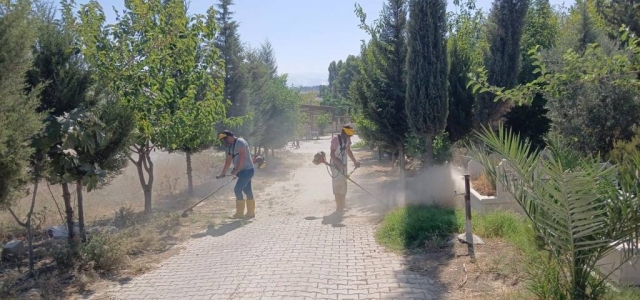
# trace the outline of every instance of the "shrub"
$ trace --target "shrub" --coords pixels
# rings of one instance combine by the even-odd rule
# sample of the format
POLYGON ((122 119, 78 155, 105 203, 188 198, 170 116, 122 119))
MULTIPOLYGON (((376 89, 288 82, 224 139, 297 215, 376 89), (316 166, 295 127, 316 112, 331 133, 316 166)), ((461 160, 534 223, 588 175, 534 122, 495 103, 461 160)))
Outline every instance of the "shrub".
MULTIPOLYGON (((451 143, 449 140, 448 133, 444 132, 435 136, 433 143, 433 160, 434 164, 443 164, 451 160, 452 156, 451 143)), ((426 144, 425 138, 412 133, 407 136, 406 143, 407 150, 407 155, 411 157, 421 157, 426 151, 425 143, 426 144)))
POLYGON ((128 246, 119 234, 101 233, 92 236, 80 249, 81 259, 84 266, 91 268, 97 271, 106 272, 110 272, 118 270, 126 266, 130 262, 127 253, 128 246))

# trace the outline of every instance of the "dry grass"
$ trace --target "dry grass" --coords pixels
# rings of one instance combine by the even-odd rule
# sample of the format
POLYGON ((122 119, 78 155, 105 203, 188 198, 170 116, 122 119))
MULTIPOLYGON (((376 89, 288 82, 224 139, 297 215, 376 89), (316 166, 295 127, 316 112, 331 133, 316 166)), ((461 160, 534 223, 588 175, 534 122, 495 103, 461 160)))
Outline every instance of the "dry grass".
POLYGON ((495 196, 496 194, 496 189, 491 183, 487 175, 485 174, 481 174, 478 178, 472 181, 471 184, 472 188, 482 195, 487 196, 495 196))

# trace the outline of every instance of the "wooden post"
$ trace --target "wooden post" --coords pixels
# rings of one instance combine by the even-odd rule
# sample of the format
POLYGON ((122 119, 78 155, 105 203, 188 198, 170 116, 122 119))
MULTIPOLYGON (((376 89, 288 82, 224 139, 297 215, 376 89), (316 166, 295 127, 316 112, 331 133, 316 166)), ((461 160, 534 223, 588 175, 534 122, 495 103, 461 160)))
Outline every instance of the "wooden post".
POLYGON ((468 253, 470 257, 472 263, 475 263, 475 257, 473 236, 472 232, 471 215, 470 192, 470 175, 464 175, 465 181, 465 225, 466 239, 468 247, 468 253))

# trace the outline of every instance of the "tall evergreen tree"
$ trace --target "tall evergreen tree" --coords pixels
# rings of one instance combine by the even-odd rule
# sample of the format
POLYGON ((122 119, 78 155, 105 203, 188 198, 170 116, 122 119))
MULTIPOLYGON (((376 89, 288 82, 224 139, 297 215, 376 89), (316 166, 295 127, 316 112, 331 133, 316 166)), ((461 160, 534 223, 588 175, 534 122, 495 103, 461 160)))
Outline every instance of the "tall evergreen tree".
POLYGON ((446 13, 446 0, 410 0, 410 15, 408 25, 407 83, 406 102, 406 107, 409 124, 414 132, 426 138, 426 145, 425 162, 429 166, 433 159, 433 143, 435 136, 445 129, 448 112, 447 67, 447 57, 445 36, 447 32, 446 13))
MULTIPOLYGON (((540 46, 541 49, 548 50, 555 46, 559 27, 559 22, 548 0, 533 0, 526 17, 524 30, 521 45, 522 67, 518 78, 519 84, 525 84, 534 81, 538 74, 534 73, 536 67, 529 53, 535 46, 540 46)), ((531 103, 524 105, 513 107, 505 116, 505 125, 512 128, 515 132, 527 138, 531 141, 533 149, 545 147, 544 137, 550 129, 551 125, 551 121, 546 115, 548 111, 546 107, 547 100, 539 94, 533 98, 531 103)))
POLYGON ((271 78, 275 78, 277 75, 277 61, 275 56, 275 52, 272 45, 269 40, 265 40, 265 42, 261 45, 260 52, 260 57, 261 59, 269 69, 271 78))
POLYGON ((471 89, 466 86, 470 79, 468 74, 474 71, 483 64, 483 53, 486 43, 483 33, 485 18, 481 10, 475 8, 475 0, 467 0, 457 4, 457 12, 450 18, 450 30, 447 45, 449 64, 448 82, 449 86, 449 112, 446 130, 449 136, 450 141, 455 142, 470 133, 473 125, 473 108, 475 101, 475 96, 471 89))
MULTIPOLYGON (((362 121, 372 122, 375 126, 369 136, 370 142, 404 154, 405 138, 409 131, 409 127, 406 116, 405 102, 406 84, 406 59, 407 51, 406 40, 407 0, 389 0, 384 4, 380 19, 374 26, 370 26, 365 23, 365 16, 361 8, 357 6, 357 12, 361 20, 361 26, 371 35, 371 40, 362 53, 360 61, 360 78, 357 84, 357 92, 350 94, 363 117, 362 121)), ((400 155, 400 167, 403 175, 404 155, 400 155)))
POLYGON ((232 117, 241 117, 247 114, 248 101, 245 96, 244 92, 246 87, 247 81, 245 73, 243 71, 243 64, 244 60, 243 53, 244 52, 238 31, 239 25, 233 18, 234 12, 230 9, 234 4, 234 0, 220 0, 217 5, 218 9, 216 16, 216 22, 220 27, 216 40, 215 46, 221 51, 221 56, 225 63, 224 97, 226 101, 229 101, 231 105, 227 112, 227 116, 232 117))
MULTIPOLYGON (((32 227, 31 223, 37 189, 36 185, 32 191, 32 198, 30 208, 26 219, 23 223, 10 208, 13 201, 24 195, 24 187, 29 181, 29 168, 34 151, 30 144, 31 137, 38 132, 42 126, 40 114, 36 112, 39 89, 32 89, 25 91, 25 76, 32 64, 31 48, 35 44, 36 30, 31 14, 31 1, 23 0, 16 1, 3 1, 0 5, 0 210, 9 209, 16 221, 27 229, 29 249, 29 267, 32 272, 34 267, 32 240, 32 227)), ((31 169, 33 175, 39 174, 39 170, 31 169)))
MULTIPOLYGON (((519 73, 521 56, 520 44, 523 32, 524 24, 529 5, 529 0, 495 0, 490 11, 488 29, 489 52, 486 59, 485 66, 487 70, 488 82, 493 85, 508 88, 514 87, 517 83, 519 73)), ((486 125, 490 124, 494 121, 498 120, 508 111, 510 104, 505 101, 494 101, 495 97, 489 93, 481 93, 477 100, 477 117, 479 122, 486 125)))

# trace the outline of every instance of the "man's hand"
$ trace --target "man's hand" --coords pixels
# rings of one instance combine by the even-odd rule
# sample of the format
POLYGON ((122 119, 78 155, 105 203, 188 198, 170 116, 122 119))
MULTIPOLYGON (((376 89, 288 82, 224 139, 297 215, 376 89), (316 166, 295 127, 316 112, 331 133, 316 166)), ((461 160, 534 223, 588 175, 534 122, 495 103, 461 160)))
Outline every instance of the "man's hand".
POLYGON ((225 177, 226 175, 223 173, 222 173, 218 176, 215 177, 218 179, 220 179, 225 177))
POLYGON ((360 166, 360 162, 356 161, 354 161, 354 164, 355 168, 360 168, 361 164, 360 166))

